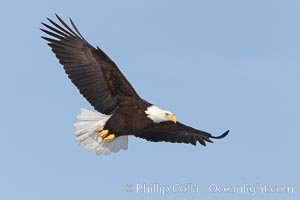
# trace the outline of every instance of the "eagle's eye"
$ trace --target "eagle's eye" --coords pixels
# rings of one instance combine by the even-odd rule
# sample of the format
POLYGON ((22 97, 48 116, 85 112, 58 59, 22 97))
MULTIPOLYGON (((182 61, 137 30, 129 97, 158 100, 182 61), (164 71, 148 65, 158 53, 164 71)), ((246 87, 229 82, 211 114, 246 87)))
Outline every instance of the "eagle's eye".
POLYGON ((171 115, 169 113, 165 113, 166 117, 167 116, 171 115))

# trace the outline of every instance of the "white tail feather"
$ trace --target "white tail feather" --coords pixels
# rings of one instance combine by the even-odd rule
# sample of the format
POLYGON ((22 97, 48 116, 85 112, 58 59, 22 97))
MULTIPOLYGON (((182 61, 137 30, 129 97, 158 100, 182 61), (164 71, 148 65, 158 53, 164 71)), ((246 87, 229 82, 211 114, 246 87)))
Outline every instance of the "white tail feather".
POLYGON ((95 151, 99 155, 101 154, 108 155, 112 152, 115 153, 119 152, 121 149, 126 150, 128 147, 128 136, 121 136, 116 138, 109 142, 104 141, 98 136, 99 132, 103 130, 104 126, 107 121, 112 115, 106 115, 101 113, 88 110, 84 108, 80 108, 81 113, 77 117, 78 121, 73 125, 75 129, 74 134, 76 135, 76 139, 82 147, 90 151, 95 151))

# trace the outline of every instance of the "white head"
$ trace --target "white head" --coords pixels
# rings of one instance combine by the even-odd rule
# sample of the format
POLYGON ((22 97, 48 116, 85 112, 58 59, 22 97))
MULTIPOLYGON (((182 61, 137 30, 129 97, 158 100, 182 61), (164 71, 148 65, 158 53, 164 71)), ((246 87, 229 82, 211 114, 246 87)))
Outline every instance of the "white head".
POLYGON ((172 112, 164 110, 161 109, 156 106, 152 105, 153 106, 149 106, 145 112, 148 118, 150 118, 154 123, 158 123, 166 121, 173 121, 175 123, 177 122, 177 118, 176 117, 172 112))

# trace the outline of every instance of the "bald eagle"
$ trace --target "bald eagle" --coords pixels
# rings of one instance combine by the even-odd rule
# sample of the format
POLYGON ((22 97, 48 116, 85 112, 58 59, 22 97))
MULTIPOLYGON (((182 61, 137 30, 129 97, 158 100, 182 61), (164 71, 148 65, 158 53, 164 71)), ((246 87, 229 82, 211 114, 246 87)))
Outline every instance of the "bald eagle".
POLYGON ((95 48, 86 41, 70 18, 71 27, 66 24, 57 14, 56 16, 61 25, 48 18, 50 25, 42 23, 47 29, 40 29, 50 37, 43 37, 48 43, 74 85, 78 88, 80 92, 93 107, 97 111, 92 111, 82 108, 80 114, 76 117, 79 121, 74 124, 76 140, 85 148, 98 154, 103 154, 107 155, 113 152, 115 153, 128 148, 128 136, 133 135, 154 142, 158 142, 162 141, 176 143, 183 143, 195 145, 198 142, 205 146, 207 142, 213 143, 211 139, 220 139, 225 137, 229 132, 229 130, 218 136, 212 136, 210 133, 195 129, 178 122, 176 116, 170 111, 164 110, 148 102, 140 97, 116 65, 99 47, 95 48))

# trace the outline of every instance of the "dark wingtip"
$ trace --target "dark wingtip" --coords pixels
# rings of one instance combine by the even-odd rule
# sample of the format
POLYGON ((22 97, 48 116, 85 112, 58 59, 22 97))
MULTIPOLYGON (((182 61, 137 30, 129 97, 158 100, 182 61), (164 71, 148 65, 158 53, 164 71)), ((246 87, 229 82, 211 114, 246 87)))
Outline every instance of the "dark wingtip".
POLYGON ((227 131, 222 134, 223 135, 217 136, 211 136, 211 138, 216 139, 221 139, 227 136, 229 132, 229 130, 227 130, 227 131))
POLYGON ((60 18, 58 14, 56 12, 55 15, 57 18, 60 18))

